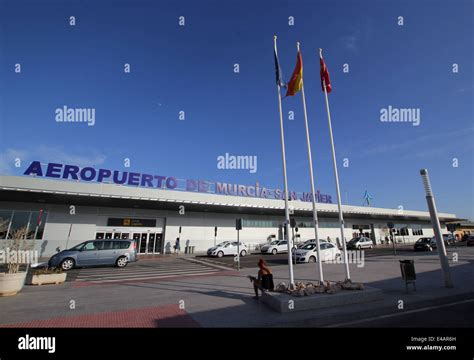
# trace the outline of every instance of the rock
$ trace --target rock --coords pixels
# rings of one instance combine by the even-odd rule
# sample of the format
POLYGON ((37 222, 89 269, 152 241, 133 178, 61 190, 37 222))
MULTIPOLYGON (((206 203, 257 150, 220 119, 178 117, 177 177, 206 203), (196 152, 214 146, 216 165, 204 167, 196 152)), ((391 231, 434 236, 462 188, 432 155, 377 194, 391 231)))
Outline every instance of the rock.
POLYGON ((364 286, 363 283, 355 283, 348 279, 343 282, 340 283, 342 289, 349 290, 364 290, 364 286))
POLYGON ((321 285, 316 287, 315 286, 314 291, 316 293, 324 293, 325 291, 325 287, 321 285))
POLYGON ((296 282, 295 284, 295 288, 298 289, 303 289, 305 288, 305 284, 301 282, 296 282))
POLYGON ((312 286, 307 287, 309 286, 307 286, 304 290, 304 292, 306 296, 313 295, 315 292, 315 288, 312 286))
POLYGON ((300 297, 306 296, 305 295, 304 290, 302 289, 296 289, 291 292, 291 296, 300 297))
POLYGON ((275 292, 286 292, 288 289, 287 285, 285 284, 287 283, 282 282, 278 284, 277 285, 275 288, 275 292))

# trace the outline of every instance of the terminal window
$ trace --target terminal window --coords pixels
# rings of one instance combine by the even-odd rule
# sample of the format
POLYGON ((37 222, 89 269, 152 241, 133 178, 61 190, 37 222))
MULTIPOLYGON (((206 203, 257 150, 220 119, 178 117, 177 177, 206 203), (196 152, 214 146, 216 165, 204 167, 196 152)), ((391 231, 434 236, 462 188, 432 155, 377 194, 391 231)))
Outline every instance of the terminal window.
POLYGON ((0 209, 0 240, 11 239, 15 231, 21 229, 26 229, 26 239, 32 239, 41 240, 43 237, 45 225, 48 213, 47 212, 33 211, 26 211, 6 210, 0 209))

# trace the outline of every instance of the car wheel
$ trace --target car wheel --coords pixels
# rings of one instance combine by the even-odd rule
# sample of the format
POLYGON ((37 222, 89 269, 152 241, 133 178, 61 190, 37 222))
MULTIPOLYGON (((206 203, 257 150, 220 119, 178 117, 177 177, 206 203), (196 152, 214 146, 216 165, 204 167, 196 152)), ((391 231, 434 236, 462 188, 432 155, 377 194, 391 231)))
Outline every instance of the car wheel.
POLYGON ((316 262, 316 258, 313 256, 311 256, 308 261, 310 263, 315 263, 316 262))
POLYGON ((276 255, 278 251, 276 250, 278 249, 273 249, 272 251, 272 255, 276 255))
POLYGON ((361 245, 358 245, 357 248, 359 250, 361 250, 361 245))
POLYGON ((373 247, 373 245, 371 245, 370 244, 369 249, 372 249, 373 247))
POLYGON ((224 254, 222 251, 220 251, 217 253, 217 257, 219 258, 222 258, 224 254))
POLYGON ((245 257, 246 255, 246 251, 244 250, 242 250, 240 254, 241 257, 245 257))
POLYGON ((73 269, 75 267, 75 263, 74 259, 68 258, 66 258, 61 262, 60 267, 65 271, 67 271, 73 269))
POLYGON ((123 256, 119 257, 116 261, 116 266, 120 268, 122 268, 126 266, 127 266, 128 262, 127 258, 126 256, 123 256))

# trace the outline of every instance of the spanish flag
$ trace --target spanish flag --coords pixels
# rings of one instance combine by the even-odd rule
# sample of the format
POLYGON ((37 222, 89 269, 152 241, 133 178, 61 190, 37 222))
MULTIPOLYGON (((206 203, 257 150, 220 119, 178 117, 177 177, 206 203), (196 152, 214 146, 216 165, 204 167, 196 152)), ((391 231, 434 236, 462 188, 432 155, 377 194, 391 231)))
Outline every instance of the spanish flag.
POLYGON ((301 90, 302 86, 303 68, 302 59, 300 51, 298 51, 297 58, 297 62, 289 83, 287 85, 287 91, 286 96, 293 96, 298 92, 301 90))

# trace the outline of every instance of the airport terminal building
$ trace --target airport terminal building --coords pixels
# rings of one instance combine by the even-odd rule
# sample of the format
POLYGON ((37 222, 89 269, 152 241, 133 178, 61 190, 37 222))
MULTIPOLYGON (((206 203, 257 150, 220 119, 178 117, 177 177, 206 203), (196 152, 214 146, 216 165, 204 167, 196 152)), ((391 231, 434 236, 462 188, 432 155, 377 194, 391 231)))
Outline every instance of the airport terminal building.
MULTIPOLYGON (((236 241, 235 219, 243 218, 243 228, 240 232, 240 239, 251 247, 271 240, 284 238, 284 203, 281 190, 271 190, 256 186, 247 186, 178 179, 137 173, 122 174, 121 179, 113 170, 86 168, 51 163, 46 165, 33 162, 23 176, 0 176, 0 240, 8 239, 17 228, 28 227, 28 239, 35 239, 35 247, 41 256, 50 256, 59 248, 64 249, 84 241, 94 239, 136 239, 139 254, 159 254, 172 252, 175 239, 180 236, 181 250, 188 246, 193 246, 196 253, 205 251, 215 243, 227 240, 236 241), (159 185, 146 183, 146 179, 158 181, 159 185), (180 189, 179 183, 184 181, 185 187, 180 189)), ((346 241, 361 233, 373 240, 375 245, 384 241, 389 233, 387 222, 395 223, 397 243, 411 243, 422 236, 434 236, 428 212, 405 210, 343 205, 346 241)), ((312 207, 307 194, 300 195, 290 191, 291 198, 290 205, 297 226, 290 235, 298 241, 314 238, 312 207)), ((331 196, 317 192, 317 207, 320 226, 320 238, 338 241, 340 236, 337 205, 332 203, 331 196)), ((444 231, 446 222, 458 220, 454 214, 439 213, 440 219, 444 231)))

